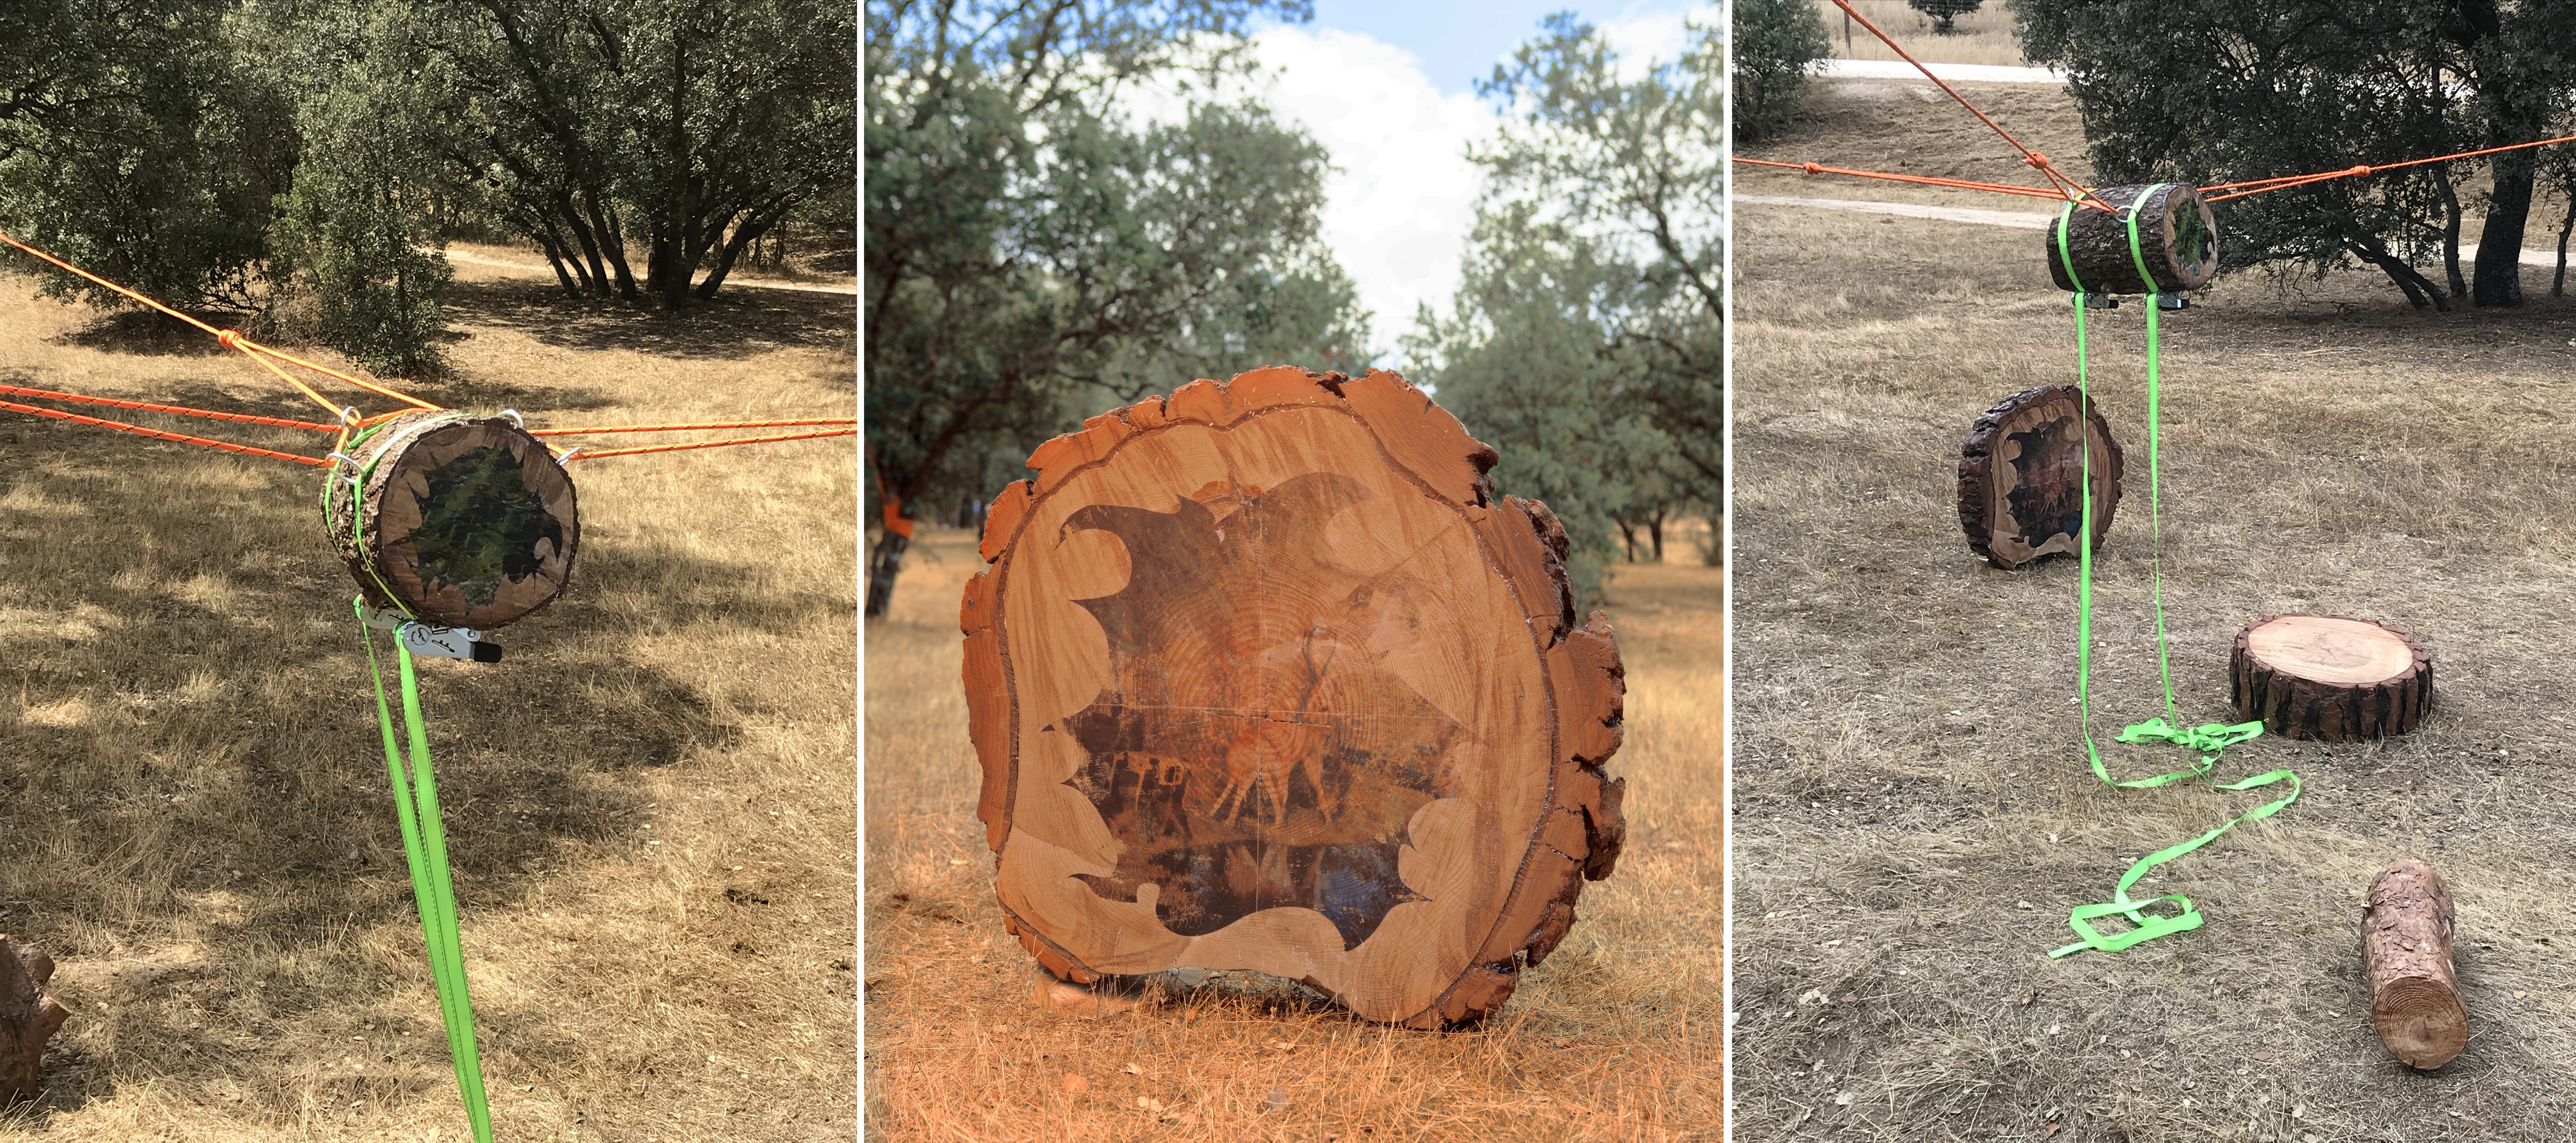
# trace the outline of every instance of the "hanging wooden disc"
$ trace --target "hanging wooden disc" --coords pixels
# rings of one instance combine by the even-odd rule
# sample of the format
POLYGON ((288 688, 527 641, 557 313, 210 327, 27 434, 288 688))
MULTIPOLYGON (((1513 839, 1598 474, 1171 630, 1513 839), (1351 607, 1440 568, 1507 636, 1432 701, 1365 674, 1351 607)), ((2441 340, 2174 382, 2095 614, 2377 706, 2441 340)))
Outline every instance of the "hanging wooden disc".
POLYGON ((1964 444, 1959 468, 1958 497, 1960 520, 1971 548, 1997 568, 2015 569, 2047 555, 2075 553, 2082 524, 2082 501, 2078 499, 2086 462, 2082 448, 2090 445, 2094 497, 2094 547, 2098 551, 2110 528, 2122 491, 2123 454, 2096 405, 2087 410, 2077 387, 2058 385, 2029 388, 1992 406, 1978 418, 1964 444), (2077 424, 2085 425, 2080 445, 2077 424))
POLYGON ((325 494, 325 517, 337 547, 370 605, 403 611, 432 624, 493 630, 525 617, 551 602, 567 583, 579 535, 575 489, 567 473, 542 443, 508 419, 423 411, 388 420, 333 464, 325 494))
POLYGON ((2046 231, 2045 256, 2057 287, 2066 291, 2105 294, 2177 293, 2206 285, 2218 271, 2217 231, 2211 210, 2196 188, 2186 184, 2155 184, 2096 188, 2092 197, 2112 210, 2081 204, 2062 210, 2046 231), (2135 204, 2136 242, 2132 242, 2130 215, 2135 204))
POLYGON ((1476 1020, 1504 1003, 1523 964, 1538 964, 1566 933, 1583 880, 1608 876, 1622 839, 1621 784, 1601 769, 1620 741, 1623 671, 1605 614, 1578 625, 1563 571, 1567 537, 1543 504, 1493 495, 1485 474, 1498 457, 1399 375, 1374 369, 1358 380, 1282 367, 1207 382, 1096 417, 1030 456, 1037 477, 1012 484, 990 505, 981 553, 992 565, 968 583, 961 613, 970 730, 985 772, 978 812, 999 857, 996 887, 1008 926, 1052 973, 1075 982, 1184 967, 1252 970, 1305 982, 1371 1019, 1428 1027, 1476 1020))
POLYGON ((2232 697, 2239 720, 2262 719, 2268 731, 2286 738, 2353 742, 2413 731, 2433 699, 2432 661, 2429 652, 2405 633, 2375 621, 2357 618, 2291 614, 2264 617, 2239 632, 2232 655, 2232 697))

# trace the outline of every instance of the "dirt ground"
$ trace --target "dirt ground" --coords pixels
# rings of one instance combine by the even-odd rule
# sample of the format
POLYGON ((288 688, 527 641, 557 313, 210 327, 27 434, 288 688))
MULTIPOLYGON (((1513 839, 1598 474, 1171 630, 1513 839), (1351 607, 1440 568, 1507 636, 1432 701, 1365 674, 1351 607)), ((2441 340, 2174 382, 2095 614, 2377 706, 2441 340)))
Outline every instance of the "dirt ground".
MULTIPOLYGON (((39 1099, 0 1116, 6 1140, 463 1140, 467 1131, 425 959, 344 571, 318 525, 318 469, 0 413, 0 930, 51 952, 71 1020, 53 1042, 39 1099)), ((507 1140, 829 1140, 855 1133, 854 448, 844 439, 575 463, 585 533, 571 589, 547 611, 498 633, 500 665, 423 660, 422 680, 495 1126, 507 1140)), ((755 291, 680 319, 561 299, 549 282, 466 263, 450 302, 454 377, 415 388, 430 400, 482 410, 516 406, 533 425, 850 414, 852 299, 755 291)), ((307 419, 314 410, 256 366, 163 318, 34 300, 32 279, 0 275, 0 377, 10 383, 307 419)), ((309 434, 111 411, 109 416, 311 454, 329 447, 309 434)))
POLYGON ((1311 1005, 1251 974, 1239 974, 1108 1017, 1065 1016, 1035 1003, 1044 974, 1003 927, 992 889, 993 860, 973 812, 980 774, 966 732, 957 608, 964 580, 981 565, 969 532, 924 526, 897 586, 890 616, 866 627, 866 1121, 871 1138, 1076 1141, 1151 1138, 1211 1140, 1715 1140, 1720 1136, 1721 828, 1722 570, 1700 564, 1689 538, 1668 536, 1665 565, 1613 565, 1608 592, 1627 670, 1626 739, 1608 769, 1627 778, 1628 841, 1612 877, 1586 886, 1572 933, 1489 1023, 1472 1030, 1427 1034, 1358 1021, 1336 1006, 1311 1005), (1083 1092, 1067 1091, 1066 1075, 1082 1076, 1083 1092))
MULTIPOLYGON (((1954 480, 1961 442, 1980 410, 2025 386, 2073 381, 2073 324, 2029 231, 1748 203, 1736 213, 1737 379, 1734 1096, 1741 1138, 2322 1142, 2576 1139, 2576 996, 2563 987, 2576 953, 2576 730, 2566 638, 2576 443, 2563 402, 2576 395, 2576 307, 2547 299, 2547 271, 2524 270, 2536 302, 2522 312, 2415 313, 2375 271, 2302 286, 2247 275, 2165 321, 2162 567, 2180 713, 2188 723, 2227 719, 2226 655, 2235 632, 2260 615, 2291 611, 2375 616, 2416 634, 2436 655, 2440 693, 2419 732, 2378 744, 2329 746, 2264 737, 2225 752, 2221 780, 2288 766, 2307 782, 2299 803, 2157 870, 2144 889, 2191 896, 2207 926, 2127 950, 2050 960, 2071 906, 2104 900, 2128 862, 2269 800, 2197 785, 2114 791, 2088 773, 2074 717, 2075 563, 2061 558, 2012 574, 1983 567, 1960 535, 1954 480), (2448 1067, 2419 1074, 2392 1060, 2370 1029, 2357 926, 2363 888, 2380 865, 2403 856, 2429 859, 2453 886, 2471 1043, 2448 1067)), ((2094 394, 2129 453, 2127 492, 2097 568, 2095 702, 2106 761, 2121 778, 2179 769, 2179 750, 2110 744, 2108 733, 2159 711, 2150 605, 2142 318, 2134 301, 2096 323, 2094 394)), ((1898 84, 1830 83, 1817 115, 1766 155, 2009 178, 2011 161, 1959 138, 1983 128, 1898 84)), ((2082 153, 2074 117, 2056 88, 1976 86, 1973 93, 2061 163, 2082 153)), ((1998 206, 1996 202, 1755 172, 1738 191, 1998 206)))

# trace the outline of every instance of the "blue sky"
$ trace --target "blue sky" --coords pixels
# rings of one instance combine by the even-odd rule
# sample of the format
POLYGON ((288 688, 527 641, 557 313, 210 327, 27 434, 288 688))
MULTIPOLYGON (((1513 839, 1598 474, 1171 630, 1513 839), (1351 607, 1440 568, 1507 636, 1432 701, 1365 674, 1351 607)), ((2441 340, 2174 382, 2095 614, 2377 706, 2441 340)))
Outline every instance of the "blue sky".
POLYGON ((1677 25, 1681 14, 1704 5, 1678 0, 1636 0, 1626 3, 1571 3, 1559 0, 1315 0, 1315 18, 1308 28, 1326 28, 1362 35, 1408 51, 1420 60, 1422 73, 1443 95, 1471 94, 1473 81, 1488 76, 1494 64, 1536 33, 1544 16, 1559 10, 1571 10, 1587 21, 1607 27, 1652 19, 1677 25))

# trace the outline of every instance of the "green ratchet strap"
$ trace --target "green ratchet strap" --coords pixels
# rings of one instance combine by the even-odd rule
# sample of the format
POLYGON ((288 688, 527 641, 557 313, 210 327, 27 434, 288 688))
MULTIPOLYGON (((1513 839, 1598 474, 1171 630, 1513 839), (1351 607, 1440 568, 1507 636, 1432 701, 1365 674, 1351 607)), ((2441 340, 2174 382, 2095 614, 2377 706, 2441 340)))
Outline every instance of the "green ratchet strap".
MULTIPOLYGON (((2179 725, 2169 667, 2168 638, 2162 610, 2159 453, 2160 347, 2157 298, 2147 298, 2147 383, 2152 569, 2158 657, 2166 714, 2124 728, 2115 738, 2122 743, 2170 742, 2199 752, 2199 759, 2186 769, 2128 781, 2115 781, 2101 758, 2090 724, 2089 682, 2092 641, 2092 567, 2094 508, 2089 436, 2082 447, 2081 522, 2079 536, 2078 692, 2080 727, 2092 772, 2104 783, 2122 789, 2154 788, 2189 778, 2205 778, 2225 747, 2259 736, 2261 721, 2234 724, 2208 723, 2186 729, 2179 725)), ((2117 883, 2112 901, 2073 908, 2068 923, 2080 940, 2047 954, 2053 959, 2089 948, 2113 953, 2158 936, 2199 928, 2204 917, 2180 894, 2133 900, 2128 890, 2153 867, 2192 852, 2240 823, 2272 816, 2297 799, 2300 789, 2298 776, 2284 768, 2229 784, 2210 783, 2217 790, 2242 791, 2289 780, 2290 793, 2189 841, 2152 853, 2132 864, 2117 883), (2115 934, 2102 933, 2089 922, 2111 916, 2123 917, 2131 927, 2115 934), (2147 906, 2172 901, 2170 913, 2148 913, 2147 906)), ((2088 425, 2091 413, 2085 293, 2072 294, 2076 319, 2080 419, 2088 425)), ((2145 268, 2136 223, 2137 207, 2164 184, 2156 184, 2131 202, 2127 219, 2133 256, 2142 278, 2151 291, 2156 284, 2145 268)))
POLYGON ((401 696, 409 749, 409 777, 400 752, 371 632, 366 627, 363 599, 352 599, 370 664, 382 736, 407 860, 455 1072, 475 1143, 491 1143, 493 1138, 458 933, 458 922, 433 772, 420 705, 412 656, 396 637, 401 696))

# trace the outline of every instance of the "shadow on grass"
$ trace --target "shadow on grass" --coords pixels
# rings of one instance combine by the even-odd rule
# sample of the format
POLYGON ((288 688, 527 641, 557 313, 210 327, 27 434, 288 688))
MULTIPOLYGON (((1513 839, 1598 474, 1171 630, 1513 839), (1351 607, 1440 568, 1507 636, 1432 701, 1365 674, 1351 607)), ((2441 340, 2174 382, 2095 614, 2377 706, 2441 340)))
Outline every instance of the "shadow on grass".
POLYGON ((786 347, 833 349, 847 346, 855 324, 856 298, 844 295, 771 290, 730 290, 675 314, 641 303, 571 297, 553 283, 540 280, 504 279, 454 282, 444 301, 452 322, 500 327, 522 332, 548 345, 574 349, 621 349, 681 359, 739 359, 786 347))

